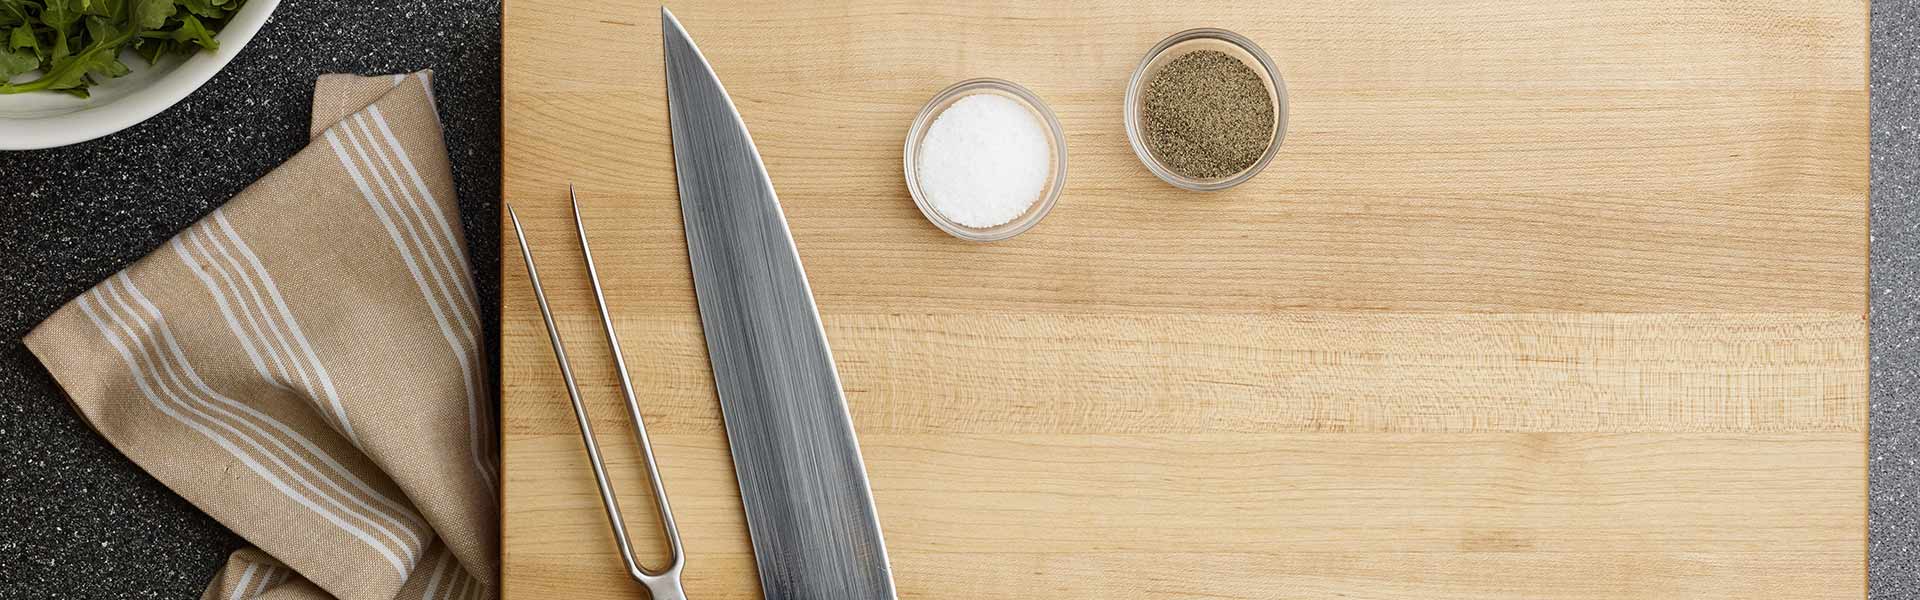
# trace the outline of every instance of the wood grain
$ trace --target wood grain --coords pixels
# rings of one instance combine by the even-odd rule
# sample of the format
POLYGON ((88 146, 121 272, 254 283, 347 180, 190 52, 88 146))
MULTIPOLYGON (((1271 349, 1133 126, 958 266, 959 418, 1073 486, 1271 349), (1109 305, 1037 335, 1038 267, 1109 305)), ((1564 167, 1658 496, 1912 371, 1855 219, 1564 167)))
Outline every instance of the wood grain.
MULTIPOLYGON (((1828 554, 1795 571, 1810 581, 1858 583, 1858 555, 1839 556, 1859 542, 1864 467, 1856 434, 1351 434, 1019 435, 866 434, 861 439, 898 581, 958 583, 939 597, 990 588, 1022 556, 1033 565, 1089 568, 1049 572, 1070 588, 1101 590, 1102 565, 1144 567, 1149 556, 1186 555, 1185 563, 1227 565, 1288 559, 1322 566, 1343 560, 1392 561, 1427 554, 1406 567, 1440 564, 1450 578, 1437 588, 1453 594, 1502 589, 1533 591, 1553 588, 1551 578, 1531 587, 1506 570, 1516 566, 1571 577, 1574 556, 1596 556, 1601 566, 1692 577, 1728 577, 1778 565, 1784 557, 1828 554), (1665 563, 1671 556, 1709 555, 1714 567, 1680 572, 1665 563), (957 574, 937 558, 1004 569, 957 574)), ((529 579, 508 581, 529 593, 564 579, 609 580, 586 574, 595 568, 617 578, 618 563, 602 549, 612 545, 591 479, 575 475, 587 466, 573 435, 518 437, 516 485, 542 490, 517 502, 508 521, 536 521, 541 531, 509 546, 510 559, 529 579)), ((755 592, 745 529, 725 445, 705 435, 675 434, 656 437, 677 516, 703 525, 701 536, 688 540, 690 588, 718 597, 748 597, 755 592)), ((1163 575, 1162 585, 1243 585, 1238 596, 1269 597, 1291 589, 1283 578, 1251 573, 1252 581, 1209 582, 1178 572, 1163 575)), ((617 472, 639 473, 632 450, 610 455, 617 472)), ((1001 597, 1055 598, 1043 588, 1005 590, 1001 597)), ((622 497, 643 498, 645 483, 630 477, 622 497)), ((1648 581, 1648 589, 1692 589, 1674 581, 1648 581)), ((1806 594, 1839 597, 1848 587, 1806 594)), ((649 523, 634 532, 654 534, 649 523)))
MULTIPOLYGON (((1847 315, 1678 315, 1280 313, 1242 316, 879 315, 825 315, 825 324, 856 425, 862 433, 1153 433, 1367 431, 1395 432, 1862 431, 1865 389, 1864 320, 1847 315)), ((670 319, 655 316, 617 320, 628 356, 631 377, 647 386, 650 426, 654 431, 716 433, 722 430, 707 359, 697 317, 670 319)), ((596 315, 562 318, 562 332, 579 356, 576 372, 594 413, 617 419, 623 409, 596 315)), ((510 435, 571 431, 573 415, 564 403, 543 403, 508 412, 504 426, 510 435)), ((507 395, 534 398, 565 393, 548 374, 551 356, 508 366, 507 395)), ((503 334, 514 345, 541 346, 547 333, 538 318, 509 321, 503 334)))
MULTIPOLYGON (((1352 553, 1278 552, 1247 554, 1156 552, 1146 553, 925 553, 894 557, 895 571, 915 573, 915 579, 898 581, 901 598, 985 597, 1044 600, 1067 598, 1415 598, 1427 600, 1575 600, 1597 598, 1775 598, 1785 590, 1832 590, 1831 597, 1846 597, 1860 587, 1857 553, 1801 553, 1667 554, 1478 552, 1474 553, 1386 552, 1352 553)), ((521 581, 551 597, 625 597, 607 591, 632 585, 617 572, 563 560, 532 564, 521 581)), ((754 569, 750 554, 710 557, 711 572, 686 574, 688 585, 722 598, 759 598, 755 582, 737 577, 754 569)))
MULTIPOLYGON (((674 4, 737 103, 779 191, 841 370, 903 598, 1755 598, 1858 598, 1864 595, 1867 183, 1866 2, 1858 0, 1663 3, 1652 0, 1224 3, 778 2, 674 4), (1175 30, 1225 26, 1259 41, 1280 65, 1290 87, 1291 127, 1274 165, 1246 186, 1211 196, 1180 192, 1149 175, 1129 151, 1119 117, 1124 80, 1147 47, 1175 30), (983 75, 1028 85, 1053 106, 1069 136, 1069 184, 1056 210, 1035 230, 1001 244, 963 244, 925 223, 903 188, 899 151, 913 113, 946 84, 983 75)), ((504 16, 504 194, 521 215, 630 512, 648 510, 565 205, 566 184, 575 182, 688 547, 688 592, 695 598, 755 598, 758 590, 692 294, 671 164, 655 7, 610 1, 508 0, 504 16)), ((509 597, 641 598, 622 577, 524 272, 510 259, 503 270, 502 387, 505 469, 505 590, 509 597)))

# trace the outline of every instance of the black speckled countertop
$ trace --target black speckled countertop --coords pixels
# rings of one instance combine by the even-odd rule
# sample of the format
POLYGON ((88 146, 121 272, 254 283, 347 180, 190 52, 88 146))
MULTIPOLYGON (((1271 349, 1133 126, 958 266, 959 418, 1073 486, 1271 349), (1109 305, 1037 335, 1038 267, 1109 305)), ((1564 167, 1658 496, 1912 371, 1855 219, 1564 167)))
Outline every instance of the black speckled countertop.
MULTIPOLYGON (((0 598, 197 598, 211 573, 241 541, 134 467, 89 430, 70 410, 48 375, 20 344, 18 338, 68 299, 147 252, 304 146, 313 78, 327 72, 391 73, 432 67, 484 307, 496 305, 499 132, 499 0, 304 2, 289 0, 230 66, 187 100, 152 119, 113 136, 61 149, 0 154, 0 598)), ((1920 38, 1920 0, 1874 0, 1872 8, 1872 393, 1870 459, 1870 596, 1876 600, 1920 598, 1920 422, 1920 245, 1920 38)), ((497 331, 497 315, 488 314, 485 326, 490 339, 497 331)))
MULTIPOLYGON (((214 570, 242 541, 149 477, 93 433, 70 409, 47 373, 20 343, 20 337, 69 299, 143 255, 305 146, 314 79, 325 72, 384 74, 431 68, 475 267, 482 306, 497 306, 499 155, 499 0, 332 2, 287 0, 229 66, 187 99, 148 121, 104 138, 58 149, 0 154, 0 598, 198 598, 214 570)), ((483 317, 489 339, 498 330, 494 313, 483 317)))
POLYGON ((1876 0, 1872 1, 1871 104, 1871 356, 1869 466, 1869 596, 1875 600, 1920 599, 1920 421, 1920 334, 1920 211, 1920 102, 1920 0, 1876 0))

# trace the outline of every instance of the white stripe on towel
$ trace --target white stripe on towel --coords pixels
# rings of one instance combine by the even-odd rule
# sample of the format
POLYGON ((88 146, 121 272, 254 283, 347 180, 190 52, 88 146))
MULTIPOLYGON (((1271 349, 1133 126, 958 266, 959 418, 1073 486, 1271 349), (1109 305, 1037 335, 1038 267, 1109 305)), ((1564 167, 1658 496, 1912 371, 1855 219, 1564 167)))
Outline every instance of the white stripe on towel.
MULTIPOLYGON (((381 519, 388 525, 407 534, 406 551, 416 555, 425 541, 422 531, 427 528, 423 519, 410 508, 377 491, 310 441, 283 424, 243 405, 238 406, 247 412, 257 415, 277 429, 284 437, 290 439, 329 468, 331 473, 315 468, 290 449, 286 450, 295 460, 361 509, 381 519), (336 479, 343 479, 361 495, 357 495, 340 487, 336 479), (381 507, 376 508, 361 500, 362 495, 381 507)), ((274 320, 267 307, 248 305, 247 299, 214 252, 192 234, 199 233, 209 237, 206 243, 218 248, 222 241, 196 226, 183 234, 206 257, 204 265, 189 248, 175 240, 176 249, 185 263, 201 280, 215 299, 233 333, 251 353, 254 342, 248 339, 252 334, 261 336, 259 343, 264 346, 275 363, 285 360, 299 364, 300 357, 283 357, 273 352, 275 346, 264 339, 264 334, 248 332, 237 324, 241 321, 232 311, 236 304, 242 311, 239 316, 249 323, 274 320), (218 285, 202 269, 210 268, 235 289, 230 291, 225 287, 218 285)), ((255 274, 263 279, 271 297, 284 308, 284 299, 279 296, 276 286, 262 269, 255 274)), ((232 267, 240 272, 239 277, 244 280, 249 278, 240 264, 228 257, 232 267)), ((323 368, 318 368, 322 381, 330 381, 323 368)), ((289 324, 293 322, 290 314, 283 314, 289 324)), ((293 334, 303 336, 294 324, 293 334)), ((256 291, 253 297, 257 303, 261 299, 256 291)), ((250 290, 253 286, 253 281, 247 281, 250 290)), ((330 382, 324 389, 331 392, 330 382)))
POLYGON ((253 597, 249 589, 253 583, 252 579, 258 564, 252 562, 248 562, 239 579, 234 585, 232 591, 228 596, 228 600, 240 600, 253 597))
MULTIPOLYGON (((399 556, 383 543, 293 487, 227 436, 214 429, 216 425, 265 453, 264 447, 240 430, 190 405, 181 395, 193 396, 193 390, 183 383, 150 338, 143 340, 108 304, 88 294, 105 295, 106 281, 94 291, 76 298, 76 303, 94 324, 101 334, 120 355, 132 374, 135 386, 157 410, 199 433, 225 450, 272 487, 343 531, 367 544, 386 559, 398 574, 404 575, 406 568, 399 556), (102 318, 103 313, 115 323, 110 325, 102 318), (140 348, 141 357, 135 357, 134 349, 140 348), (161 378, 160 371, 166 371, 165 378, 161 378)), ((170 335, 163 320, 155 324, 163 335, 170 335)), ((195 376, 188 365, 182 365, 190 378, 195 376)), ((279 467, 292 476, 292 471, 282 463, 279 467)))
POLYGON ((394 200, 390 187, 380 176, 349 125, 326 131, 328 141, 365 200, 382 223, 407 267, 450 348, 462 372, 462 384, 466 389, 469 418, 469 450, 474 468, 488 489, 496 489, 494 476, 481 449, 480 426, 477 413, 478 395, 474 385, 474 365, 469 364, 470 358, 475 358, 477 350, 464 346, 449 321, 440 301, 441 288, 429 283, 444 281, 433 268, 433 262, 419 258, 414 246, 419 238, 417 230, 394 200), (355 152, 351 155, 340 141, 342 132, 355 152), (367 173, 362 172, 352 155, 358 155, 367 166, 367 173), (368 173, 382 192, 377 195, 368 183, 368 173), (407 234, 402 233, 401 226, 406 226, 407 234))

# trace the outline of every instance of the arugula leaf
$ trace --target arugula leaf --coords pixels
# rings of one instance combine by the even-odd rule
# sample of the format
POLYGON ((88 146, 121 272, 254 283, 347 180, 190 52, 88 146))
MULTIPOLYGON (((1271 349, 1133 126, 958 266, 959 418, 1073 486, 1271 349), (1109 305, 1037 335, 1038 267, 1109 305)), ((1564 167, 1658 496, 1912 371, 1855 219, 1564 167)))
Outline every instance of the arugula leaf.
POLYGON ((86 31, 90 40, 103 40, 115 37, 118 33, 117 29, 103 17, 97 16, 87 16, 84 21, 86 31))
POLYGON ((29 50, 36 57, 36 63, 45 53, 41 46, 30 25, 23 24, 13 28, 7 50, 29 50))
POLYGON ((51 52, 46 62, 50 64, 62 60, 70 55, 68 40, 66 33, 62 30, 56 30, 51 52))
POLYGON ((21 0, 0 0, 0 26, 12 26, 30 22, 26 10, 22 4, 21 0))
POLYGON ((142 37, 135 42, 135 53, 146 61, 148 65, 155 64, 161 56, 177 49, 177 43, 169 39, 150 39, 142 37))
POLYGON ((86 14, 104 17, 110 21, 117 23, 124 20, 126 12, 126 0, 92 0, 92 4, 86 14))
POLYGON ((86 62, 78 67, 84 69, 91 74, 96 74, 109 78, 123 76, 129 72, 129 68, 118 59, 117 52, 111 51, 87 54, 82 60, 86 62))
POLYGON ((140 29, 159 29, 176 13, 175 2, 171 0, 131 0, 133 4, 133 20, 136 27, 140 29))
POLYGON ((105 49, 106 45, 102 43, 78 54, 55 60, 52 69, 40 78, 23 84, 12 85, 13 88, 32 88, 25 91, 40 90, 63 90, 83 87, 86 82, 85 77, 90 71, 99 70, 112 73, 112 67, 101 64, 101 56, 119 67, 119 71, 124 74, 126 67, 122 65, 110 54, 100 51, 105 49))
POLYGON ((78 0, 46 0, 46 3, 40 14, 41 20, 44 24, 58 31, 63 31, 79 20, 80 14, 75 5, 78 0))
POLYGON ((108 0, 86 0, 80 8, 80 12, 84 15, 99 16, 110 16, 109 11, 114 9, 108 0))
POLYGON ((31 51, 12 50, 0 52, 0 83, 9 80, 15 76, 38 69, 40 64, 38 57, 31 51))
POLYGON ((218 48, 218 43, 213 36, 194 15, 181 15, 181 26, 172 32, 172 39, 183 43, 190 42, 197 44, 206 49, 213 50, 218 48))
POLYGON ((119 58, 124 53, 134 54, 151 64, 170 54, 186 54, 219 48, 216 34, 244 4, 246 0, 0 0, 0 63, 0 94, 52 91, 87 97, 87 86, 128 73, 128 67, 119 58), (12 82, 11 78, 38 70, 42 75, 30 81, 12 82))
POLYGON ((182 0, 178 3, 191 12, 202 17, 216 18, 225 16, 225 10, 210 0, 182 0))

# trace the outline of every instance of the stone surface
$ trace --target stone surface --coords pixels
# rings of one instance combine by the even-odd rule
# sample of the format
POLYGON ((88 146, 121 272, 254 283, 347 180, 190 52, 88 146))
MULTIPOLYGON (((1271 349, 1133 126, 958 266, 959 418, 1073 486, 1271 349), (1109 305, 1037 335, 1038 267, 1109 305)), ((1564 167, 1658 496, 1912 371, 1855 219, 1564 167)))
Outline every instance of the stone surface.
POLYGON ((1872 3, 1871 98, 1871 355, 1869 473, 1869 596, 1875 600, 1920 598, 1920 421, 1920 317, 1920 219, 1915 209, 1920 203, 1920 0, 1876 0, 1872 3))
MULTIPOLYGON (((497 306, 499 151, 499 0, 383 1, 373 2, 284 1, 255 40, 203 88, 155 118, 108 137, 62 148, 0 154, 0 598, 197 598, 215 569, 242 541, 149 477, 97 436, 71 410, 46 372, 18 340, 66 301, 161 243, 305 146, 314 77, 331 72, 373 74, 432 69, 462 207, 463 222, 477 268, 482 306, 497 306)), ((492 311, 482 316, 489 339, 498 331, 492 311)))

